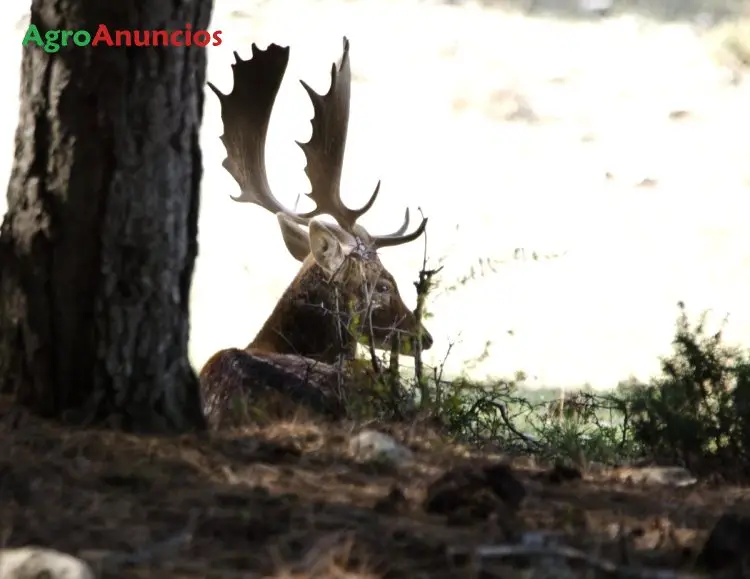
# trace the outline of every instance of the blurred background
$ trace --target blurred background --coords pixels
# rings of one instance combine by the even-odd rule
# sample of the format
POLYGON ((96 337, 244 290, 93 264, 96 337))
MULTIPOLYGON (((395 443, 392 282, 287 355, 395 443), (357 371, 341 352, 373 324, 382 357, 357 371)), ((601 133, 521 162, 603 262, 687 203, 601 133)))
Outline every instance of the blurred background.
MULTIPOLYGON (((375 233, 396 229, 407 206, 428 216, 428 266, 444 266, 430 301, 428 327, 436 341, 427 358, 439 364, 452 344, 445 370, 478 379, 524 372, 527 386, 610 387, 629 376, 646 377, 658 368, 658 356, 668 352, 680 299, 694 315, 709 309, 716 328, 728 314, 727 340, 750 342, 750 3, 725 0, 606 1, 529 0, 484 2, 389 0, 216 0, 211 30, 223 30, 223 45, 209 48, 209 79, 225 92, 231 90, 232 51, 247 59, 251 43, 291 45, 291 59, 271 122, 267 156, 270 182, 277 197, 289 205, 308 189, 302 153, 293 141, 309 139, 312 108, 298 80, 303 79, 319 92, 327 91, 331 64, 340 56, 344 34, 350 39, 353 80, 351 114, 342 193, 350 206, 361 205, 382 178, 380 201, 362 223, 375 233)), ((215 350, 250 342, 299 267, 284 248, 275 218, 257 206, 233 203, 238 187, 220 165, 226 153, 218 138, 222 131, 218 100, 208 91, 202 138, 205 168, 200 223, 200 253, 193 285, 191 358, 197 370, 215 350)), ((3 94, 0 177, 8 183, 17 115, 21 41, 28 14, 9 5, 3 23, 3 94)), ((423 262, 423 240, 382 252, 382 260, 395 276, 408 304, 415 305, 414 281, 423 262)))

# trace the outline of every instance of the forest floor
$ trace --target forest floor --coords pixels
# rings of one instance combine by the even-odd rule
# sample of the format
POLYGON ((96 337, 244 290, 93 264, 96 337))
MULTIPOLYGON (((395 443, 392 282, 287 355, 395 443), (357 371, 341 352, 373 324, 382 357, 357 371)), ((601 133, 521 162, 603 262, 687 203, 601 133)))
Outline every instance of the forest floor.
MULTIPOLYGON (((750 489, 703 483, 684 488, 648 487, 616 480, 602 472, 567 481, 545 475, 545 468, 528 459, 507 459, 516 480, 526 489, 519 509, 510 489, 506 502, 488 503, 478 494, 452 498, 465 506, 449 515, 427 513, 423 503, 428 488, 443 472, 463 466, 485 464, 491 459, 445 441, 433 432, 390 432, 414 451, 415 460, 407 469, 355 462, 348 448, 351 429, 297 421, 211 436, 170 438, 142 437, 92 430, 70 430, 19 413, 6 403, 0 406, 0 534, 5 547, 35 545, 53 548, 88 560, 103 577, 350 577, 429 578, 468 577, 529 577, 529 560, 495 561, 465 556, 466 550, 485 545, 518 544, 519 537, 550 532, 560 543, 624 566, 688 568, 717 518, 731 506, 732 512, 750 514, 750 489)), ((551 576, 591 577, 589 565, 570 564, 570 574, 559 572, 551 576)), ((545 557, 534 557, 537 566, 545 557)))

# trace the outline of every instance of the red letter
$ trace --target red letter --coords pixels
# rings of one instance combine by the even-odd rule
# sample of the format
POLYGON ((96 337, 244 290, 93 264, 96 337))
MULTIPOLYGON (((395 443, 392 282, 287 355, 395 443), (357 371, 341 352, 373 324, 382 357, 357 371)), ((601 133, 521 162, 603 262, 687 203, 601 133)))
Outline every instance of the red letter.
POLYGON ((185 46, 191 46, 192 42, 193 42, 192 37, 192 31, 191 33, 192 26, 190 23, 186 23, 185 28, 185 35, 186 39, 185 46))
POLYGON ((183 33, 184 32, 178 30, 173 32, 172 32, 170 36, 170 44, 173 46, 183 46, 182 41, 181 43, 180 37, 183 33))
POLYGON ((104 42, 110 47, 115 45, 110 34, 105 24, 100 24, 94 37, 92 42, 92 46, 97 46, 100 42, 104 42))
POLYGON ((207 46, 211 40, 211 35, 207 31, 203 30, 198 30, 193 35, 193 42, 196 46, 203 47, 207 46))
POLYGON ((143 31, 135 30, 133 33, 133 41, 135 46, 142 47, 146 46, 146 47, 150 45, 149 40, 150 42, 150 35, 149 31, 143 31))
POLYGON ((123 46, 123 37, 124 39, 124 46, 130 47, 132 43, 132 40, 130 31, 125 31, 117 30, 115 33, 116 46, 123 46))
POLYGON ((169 46, 169 39, 168 32, 163 30, 156 30, 152 32, 152 46, 169 46), (161 39, 161 41, 158 40, 161 39))
POLYGON ((221 37, 222 31, 218 30, 213 33, 213 37, 214 41, 212 45, 214 46, 218 46, 222 43, 222 39, 221 37))

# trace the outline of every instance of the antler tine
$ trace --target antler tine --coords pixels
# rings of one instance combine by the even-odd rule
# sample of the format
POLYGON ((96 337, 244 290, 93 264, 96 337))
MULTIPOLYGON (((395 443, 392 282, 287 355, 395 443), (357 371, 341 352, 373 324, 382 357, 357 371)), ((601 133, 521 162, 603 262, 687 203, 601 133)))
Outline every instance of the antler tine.
POLYGON ((236 62, 232 66, 234 85, 230 94, 223 94, 211 82, 207 84, 220 100, 224 134, 220 137, 227 150, 227 157, 222 164, 240 186, 241 194, 237 197, 232 197, 233 201, 254 203, 274 213, 284 213, 299 224, 306 225, 308 220, 286 208, 272 194, 267 177, 265 162, 265 144, 272 109, 289 60, 289 48, 270 43, 266 50, 261 50, 253 43, 251 59, 243 60, 234 52, 236 62))
POLYGON ((343 203, 340 196, 340 185, 349 119, 351 76, 349 57, 349 40, 343 37, 343 52, 339 65, 333 64, 331 72, 331 87, 325 95, 317 94, 306 82, 300 81, 313 103, 312 136, 307 143, 298 143, 305 154, 307 160, 306 173, 311 185, 311 191, 308 195, 316 204, 316 209, 299 217, 306 219, 322 214, 327 214, 333 217, 344 231, 353 234, 355 222, 370 209, 376 201, 380 188, 379 182, 370 198, 364 206, 356 210, 349 209, 343 203))
POLYGON ((330 229, 334 232, 341 241, 345 243, 351 243, 352 239, 352 235, 359 238, 372 248, 375 239, 382 240, 394 238, 403 235, 407 229, 410 222, 410 210, 406 208, 403 222, 399 229, 392 233, 380 236, 372 236, 362 225, 355 224, 353 228, 353 233, 347 233, 342 227, 335 225, 329 225, 330 229))
POLYGON ((381 240, 379 243, 383 240, 398 237, 404 234, 408 227, 410 220, 410 213, 408 208, 406 208, 403 222, 399 229, 392 233, 380 236, 373 236, 362 226, 357 223, 354 227, 354 235, 360 238, 364 243, 372 248, 374 245, 376 239, 381 240))
POLYGON ((408 243, 417 239, 425 230, 428 220, 427 218, 423 218, 422 221, 417 229, 411 233, 404 235, 401 234, 405 231, 408 224, 408 209, 407 211, 407 218, 404 225, 402 227, 398 232, 392 234, 379 236, 371 236, 371 241, 373 248, 378 249, 386 247, 392 247, 402 245, 408 243))
POLYGON ((401 226, 393 233, 380 236, 377 237, 380 239, 390 238, 397 237, 403 235, 406 231, 410 222, 410 212, 408 206, 405 211, 404 220, 401 226))

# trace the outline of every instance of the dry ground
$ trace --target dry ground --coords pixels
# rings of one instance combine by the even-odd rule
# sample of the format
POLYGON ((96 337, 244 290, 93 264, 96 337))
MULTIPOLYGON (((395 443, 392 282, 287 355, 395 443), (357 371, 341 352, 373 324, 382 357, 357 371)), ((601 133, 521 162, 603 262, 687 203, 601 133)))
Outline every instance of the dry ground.
POLYGON ((516 458, 514 465, 528 495, 517 513, 498 511, 486 521, 426 514, 420 506, 426 487, 446 469, 473 460, 465 449, 444 443, 437 435, 393 433, 415 449, 418 463, 400 472, 385 466, 357 464, 347 451, 348 430, 299 421, 210 437, 145 438, 107 432, 65 429, 18 413, 6 404, 0 407, 0 535, 6 546, 41 544, 93 560, 104 577, 418 577, 530 577, 527 571, 484 563, 474 572, 467 558, 451 554, 452 550, 484 544, 515 542, 521 531, 547 530, 562 534, 564 542, 620 562, 625 552, 635 565, 687 567, 718 516, 727 510, 750 513, 749 490, 705 483, 686 489, 655 489, 613 482, 602 474, 579 481, 553 483, 539 477, 539 467, 516 458), (383 500, 395 486, 403 490, 405 502, 383 500), (632 541, 611 540, 617 529, 628 529, 632 541))

